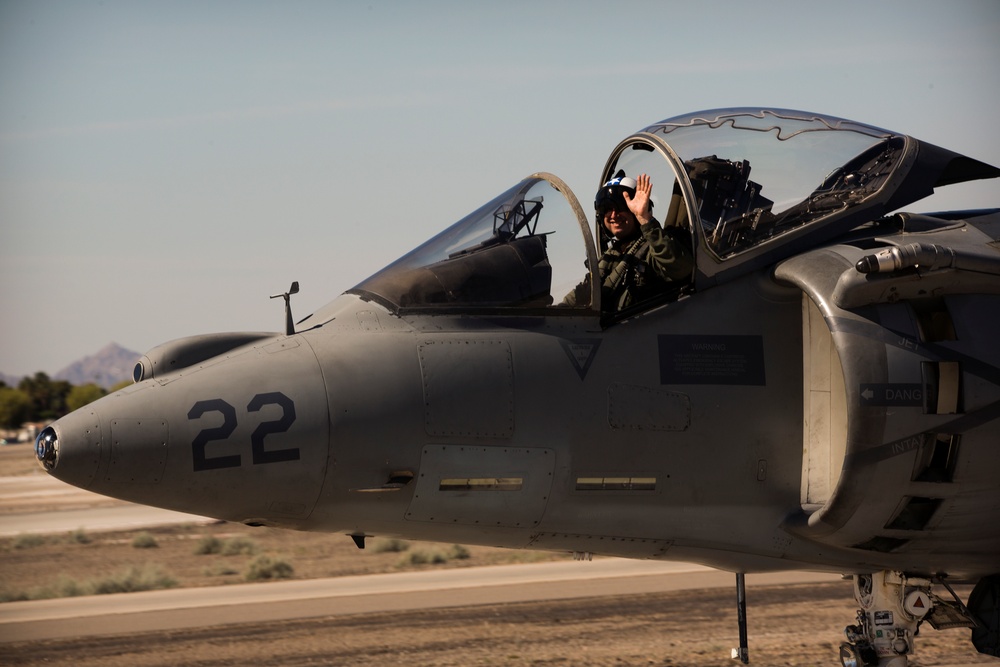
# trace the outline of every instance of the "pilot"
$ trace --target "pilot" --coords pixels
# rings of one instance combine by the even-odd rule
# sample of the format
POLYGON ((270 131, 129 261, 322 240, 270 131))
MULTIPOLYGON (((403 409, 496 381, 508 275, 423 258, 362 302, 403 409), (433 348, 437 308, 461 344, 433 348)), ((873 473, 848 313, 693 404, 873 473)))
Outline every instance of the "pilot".
MULTIPOLYGON (((601 302, 604 310, 616 312, 690 281, 694 263, 690 245, 668 233, 652 215, 651 180, 645 173, 632 180, 620 173, 603 185, 595 197, 595 210, 603 244, 605 249, 599 263, 599 273, 602 284, 601 302)), ((588 299, 589 282, 584 281, 563 299, 563 305, 574 306, 588 299)))

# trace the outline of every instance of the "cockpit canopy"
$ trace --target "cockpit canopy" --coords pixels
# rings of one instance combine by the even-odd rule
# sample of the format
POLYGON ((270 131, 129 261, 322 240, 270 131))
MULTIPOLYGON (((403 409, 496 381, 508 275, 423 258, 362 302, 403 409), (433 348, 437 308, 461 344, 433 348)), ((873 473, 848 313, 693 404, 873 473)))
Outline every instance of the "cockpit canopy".
POLYGON ((700 228, 714 256, 724 259, 865 200, 879 191, 898 164, 904 147, 904 138, 877 128, 820 116, 789 117, 775 111, 752 113, 736 111, 720 114, 698 114, 660 122, 643 130, 666 143, 681 161, 693 191, 700 228))
POLYGON ((536 174, 515 185, 429 241, 360 284, 352 291, 378 299, 397 309, 428 308, 507 308, 536 309, 559 305, 563 296, 588 277, 585 261, 588 255, 587 223, 575 198, 562 181, 548 174, 536 174))
MULTIPOLYGON (((649 173, 653 184, 653 214, 679 240, 690 243, 697 265, 686 288, 651 302, 660 303, 768 265, 819 244, 931 194, 937 186, 1000 175, 997 168, 890 131, 834 117, 788 110, 747 108, 700 112, 658 122, 625 139, 613 150, 597 185, 620 173, 630 177, 649 173)), ((567 186, 552 174, 535 174, 509 189, 408 254, 349 291, 382 303, 394 311, 506 310, 576 313, 601 309, 595 274, 605 241, 587 198, 587 214, 567 186)))

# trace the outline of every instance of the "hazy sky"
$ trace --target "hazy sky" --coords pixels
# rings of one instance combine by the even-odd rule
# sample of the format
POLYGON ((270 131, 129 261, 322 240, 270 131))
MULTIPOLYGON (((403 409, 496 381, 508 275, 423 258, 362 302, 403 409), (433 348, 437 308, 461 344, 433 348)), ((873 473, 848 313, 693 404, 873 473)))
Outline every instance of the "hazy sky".
MULTIPOLYGON (((587 206, 608 154, 623 137, 653 122, 691 111, 720 107, 764 105, 820 112, 887 127, 1000 166, 1000 1, 786 2, 457 2, 205 2, 0 0, 0 371, 10 374, 51 373, 113 341, 141 353, 170 339, 204 332, 283 329, 282 301, 267 299, 298 279, 303 291, 292 300, 298 320, 532 172, 549 171, 563 178, 587 206)), ((964 187, 954 206, 1000 206, 997 182, 964 187)))

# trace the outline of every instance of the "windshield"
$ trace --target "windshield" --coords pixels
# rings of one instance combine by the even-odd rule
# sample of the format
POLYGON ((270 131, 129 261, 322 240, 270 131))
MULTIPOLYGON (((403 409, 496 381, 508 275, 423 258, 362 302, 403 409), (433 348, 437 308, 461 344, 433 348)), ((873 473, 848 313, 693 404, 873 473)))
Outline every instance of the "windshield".
POLYGON ((587 266, 586 221, 575 198, 560 180, 550 175, 538 174, 518 183, 427 242, 353 288, 350 292, 378 300, 396 309, 444 308, 463 307, 537 309, 563 306, 565 295, 575 291, 586 295, 572 305, 577 308, 589 308, 590 294, 587 266), (586 289, 575 290, 582 281, 586 289))
POLYGON ((684 163, 697 200, 696 208, 707 244, 718 257, 728 257, 867 199, 878 192, 901 159, 905 139, 884 130, 836 118, 778 110, 731 110, 707 112, 662 121, 643 130, 666 141, 684 163))

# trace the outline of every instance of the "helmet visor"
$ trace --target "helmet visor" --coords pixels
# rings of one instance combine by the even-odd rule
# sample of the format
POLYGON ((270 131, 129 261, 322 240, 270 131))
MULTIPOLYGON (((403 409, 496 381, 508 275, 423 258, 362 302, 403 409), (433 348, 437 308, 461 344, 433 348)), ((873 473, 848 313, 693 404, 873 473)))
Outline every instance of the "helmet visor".
POLYGON ((625 212, 629 210, 624 197, 625 188, 618 186, 605 187, 600 190, 595 198, 595 210, 598 216, 602 217, 607 213, 613 211, 625 212))

